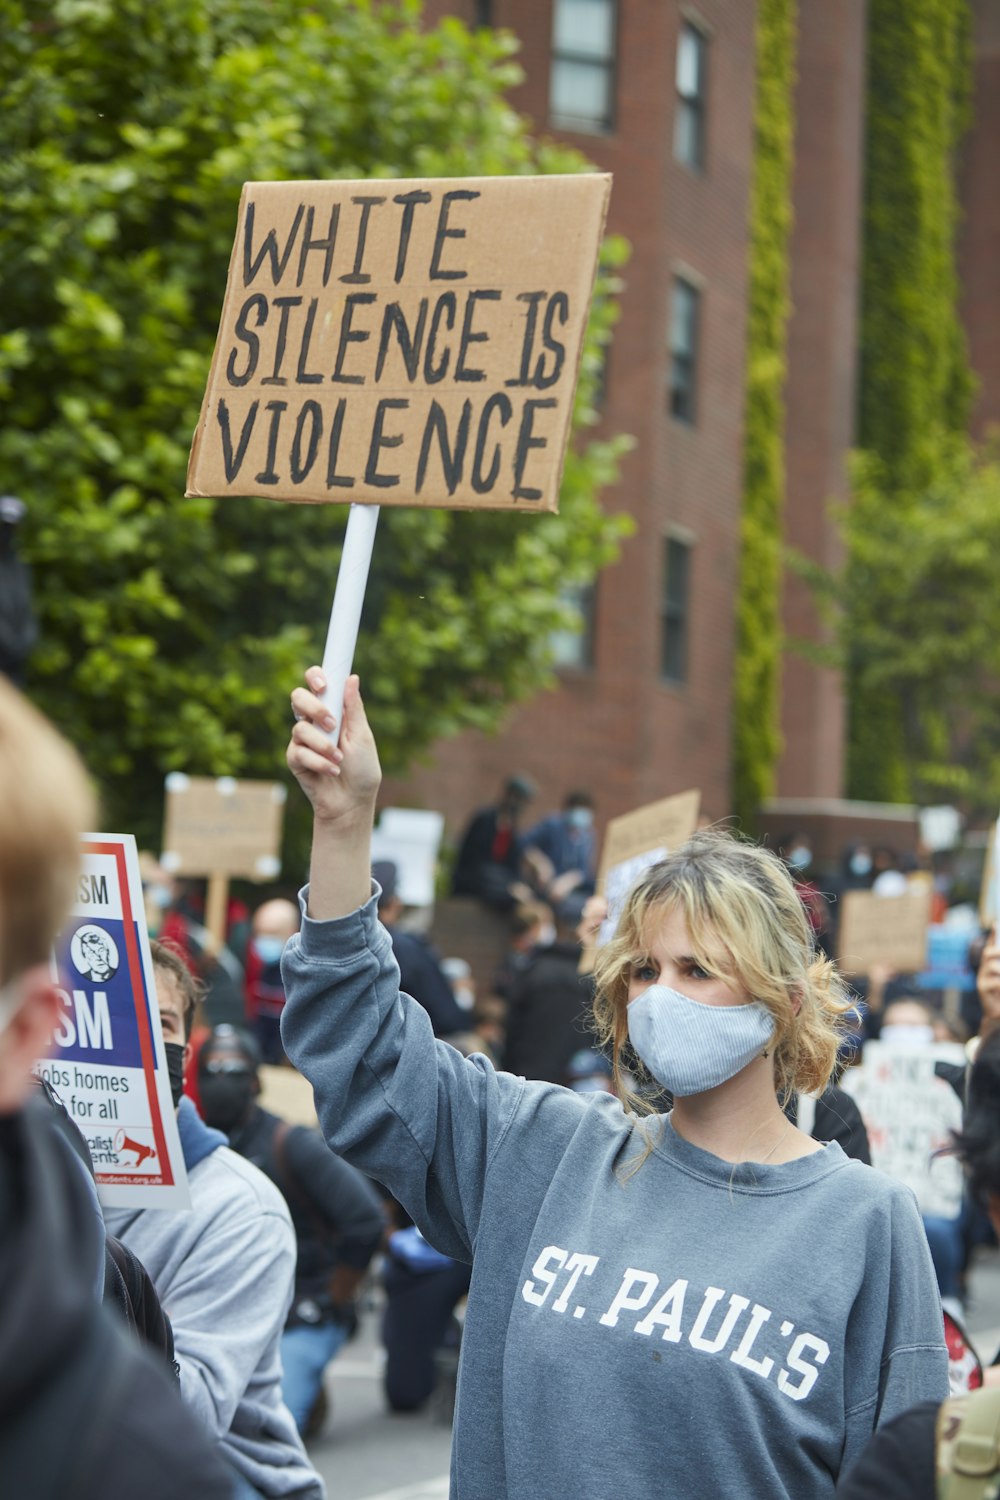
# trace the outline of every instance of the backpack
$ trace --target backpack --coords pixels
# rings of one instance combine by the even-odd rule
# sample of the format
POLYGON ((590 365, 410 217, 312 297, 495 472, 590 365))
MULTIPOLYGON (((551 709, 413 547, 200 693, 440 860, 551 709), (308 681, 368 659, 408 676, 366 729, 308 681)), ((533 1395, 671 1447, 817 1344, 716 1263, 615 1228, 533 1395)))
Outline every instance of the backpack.
POLYGON ((996 1500, 1000 1493, 1000 1387, 989 1386, 945 1401, 939 1409, 936 1425, 937 1500, 996 1500))

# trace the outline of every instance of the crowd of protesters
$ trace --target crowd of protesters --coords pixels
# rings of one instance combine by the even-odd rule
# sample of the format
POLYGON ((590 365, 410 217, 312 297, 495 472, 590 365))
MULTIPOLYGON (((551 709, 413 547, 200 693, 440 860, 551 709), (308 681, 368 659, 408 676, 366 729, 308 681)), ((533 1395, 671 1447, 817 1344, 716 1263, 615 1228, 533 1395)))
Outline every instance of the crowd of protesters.
POLYGON ((792 832, 768 849, 707 829, 640 878, 592 974, 580 960, 601 924, 592 797, 578 790, 534 824, 525 817, 537 789, 513 775, 457 841, 451 890, 501 923, 506 945, 486 983, 406 920, 396 867, 368 852, 379 762, 353 681, 338 749, 330 746, 316 668, 298 691, 289 763, 317 813, 310 884, 297 901, 277 890, 254 908, 231 901, 225 945, 205 930, 200 894, 144 856, 143 879, 162 1032, 193 1207, 186 1212, 99 1208, 86 1144, 53 1091, 33 1076, 57 1016, 48 955, 71 898, 80 828, 97 825, 75 755, 12 687, 0 681, 0 1470, 5 1493, 89 1496, 322 1497, 325 1489, 303 1443, 324 1423, 327 1367, 355 1331, 363 1287, 382 1305, 385 1402, 397 1413, 423 1409, 462 1348, 453 1450, 453 1493, 478 1500, 657 1492, 770 1496, 927 1496, 953 1459, 965 1408, 949 1404, 949 1381, 993 1389, 960 1330, 970 1251, 990 1234, 1000 1196, 1000 949, 989 932, 971 947, 975 1000, 959 1015, 916 975, 876 968, 850 992, 835 967, 843 895, 861 889, 890 900, 932 881, 917 860, 856 843, 835 873, 817 873, 808 836, 792 832), (968 1108, 954 1144, 970 1180, 961 1218, 943 1225, 917 1215, 910 1192, 874 1170, 864 1121, 841 1076, 873 1038, 910 1047, 985 1040, 972 1070, 958 1062, 947 1079, 968 1108), (266 1068, 296 1065, 314 1089, 319 1128, 288 1124, 260 1102, 266 1068), (70 1440, 39 1454, 39 1436, 57 1415, 70 1440), (709 1447, 688 1440, 706 1409, 715 1410, 709 1447))

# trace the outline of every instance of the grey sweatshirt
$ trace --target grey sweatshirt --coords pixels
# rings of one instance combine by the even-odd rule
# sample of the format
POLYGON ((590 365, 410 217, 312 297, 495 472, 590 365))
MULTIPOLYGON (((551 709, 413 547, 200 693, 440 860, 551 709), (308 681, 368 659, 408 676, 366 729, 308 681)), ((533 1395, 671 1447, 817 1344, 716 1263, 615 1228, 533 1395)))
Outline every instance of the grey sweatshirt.
POLYGON ((454 1431, 451 1493, 455 1500, 619 1500, 623 1496, 689 1500, 737 1494, 743 1500, 826 1500, 877 1424, 919 1400, 947 1395, 947 1362, 936 1282, 915 1202, 908 1190, 844 1155, 836 1144, 787 1164, 733 1166, 685 1142, 664 1118, 649 1127, 655 1147, 634 1175, 624 1175, 644 1146, 643 1131, 611 1095, 584 1095, 495 1072, 483 1057, 466 1058, 434 1038, 425 1012, 398 990, 398 972, 373 902, 339 921, 319 923, 304 917, 302 931, 286 948, 282 965, 287 997, 281 1029, 287 1053, 314 1085, 320 1119, 330 1146, 392 1190, 436 1249, 473 1264, 454 1431))
POLYGON ((225 1146, 226 1136, 203 1125, 190 1100, 184 1098, 178 1113, 179 1130, 193 1203, 189 1211, 106 1209, 106 1226, 138 1256, 148 1272, 172 1324, 184 1402, 220 1442, 223 1457, 265 1497, 324 1500, 325 1486, 309 1461, 281 1392, 280 1340, 291 1299, 296 1255, 294 1232, 285 1200, 264 1173, 225 1146))

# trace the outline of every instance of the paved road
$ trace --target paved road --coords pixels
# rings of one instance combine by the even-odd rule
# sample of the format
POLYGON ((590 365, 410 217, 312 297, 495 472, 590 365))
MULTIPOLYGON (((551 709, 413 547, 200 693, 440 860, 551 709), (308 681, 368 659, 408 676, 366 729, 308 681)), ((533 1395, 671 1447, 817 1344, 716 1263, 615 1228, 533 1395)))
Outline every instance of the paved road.
POLYGON ((327 1483, 329 1500, 447 1500, 450 1445, 450 1422, 439 1410, 404 1416, 387 1413, 382 1391, 380 1347, 377 1340, 378 1313, 371 1308, 363 1315, 361 1332, 331 1365, 326 1376, 333 1411, 321 1436, 309 1444, 310 1456, 327 1483))
MULTIPOLYGON (((447 1500, 450 1433, 448 1422, 439 1412, 396 1417, 386 1412, 381 1387, 381 1365, 377 1334, 377 1312, 371 1308, 364 1314, 361 1334, 330 1367, 327 1380, 334 1411, 321 1438, 310 1444, 310 1454, 328 1484, 329 1500, 447 1500)), ((1000 1344, 1000 1252, 980 1249, 970 1279, 967 1318, 968 1329, 984 1362, 991 1362, 1000 1344)))

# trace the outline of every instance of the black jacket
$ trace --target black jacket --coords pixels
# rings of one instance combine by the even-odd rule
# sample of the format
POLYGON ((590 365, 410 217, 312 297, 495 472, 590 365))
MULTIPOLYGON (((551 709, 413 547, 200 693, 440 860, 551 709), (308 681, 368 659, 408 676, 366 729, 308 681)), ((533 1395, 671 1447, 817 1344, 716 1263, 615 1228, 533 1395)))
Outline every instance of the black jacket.
POLYGON ((876 1431, 859 1458, 838 1484, 836 1491, 837 1500, 935 1500, 936 1488, 935 1429, 938 1407, 937 1402, 923 1402, 898 1415, 876 1431))
POLYGON ((49 1110, 31 1108, 0 1119, 0 1494, 37 1500, 176 1500, 221 1500, 232 1495, 232 1481, 212 1442, 185 1408, 167 1373, 126 1335, 113 1315, 99 1305, 93 1269, 101 1257, 100 1229, 82 1169, 58 1139, 49 1110))
MULTIPOLYGON (((810 1133, 817 1141, 838 1143, 846 1155, 871 1166, 870 1142, 864 1122, 854 1098, 844 1090, 834 1085, 829 1085, 816 1101, 814 1119, 810 1133)), ((793 1123, 800 1124, 794 1097, 785 1111, 793 1123)))
POLYGON ((361 1271, 368 1264, 381 1238, 384 1222, 380 1197, 370 1180, 331 1151, 318 1130, 302 1126, 287 1126, 277 1117, 256 1105, 245 1125, 230 1133, 229 1145, 270 1177, 286 1199, 295 1229, 298 1250, 295 1280, 295 1302, 305 1298, 323 1299, 331 1273, 337 1264, 347 1264, 361 1271))
POLYGON ((503 1065, 506 1070, 530 1079, 565 1084, 570 1061, 576 1052, 594 1045, 594 1038, 588 1027, 592 990, 591 978, 579 974, 580 948, 575 942, 556 942, 537 950, 524 968, 511 983, 503 1065))
POLYGON ((437 953, 430 943, 420 936, 387 927, 400 973, 400 989, 418 1002, 429 1015, 435 1036, 445 1037, 470 1030, 473 1024, 471 1015, 458 1005, 453 989, 442 969, 437 953))

